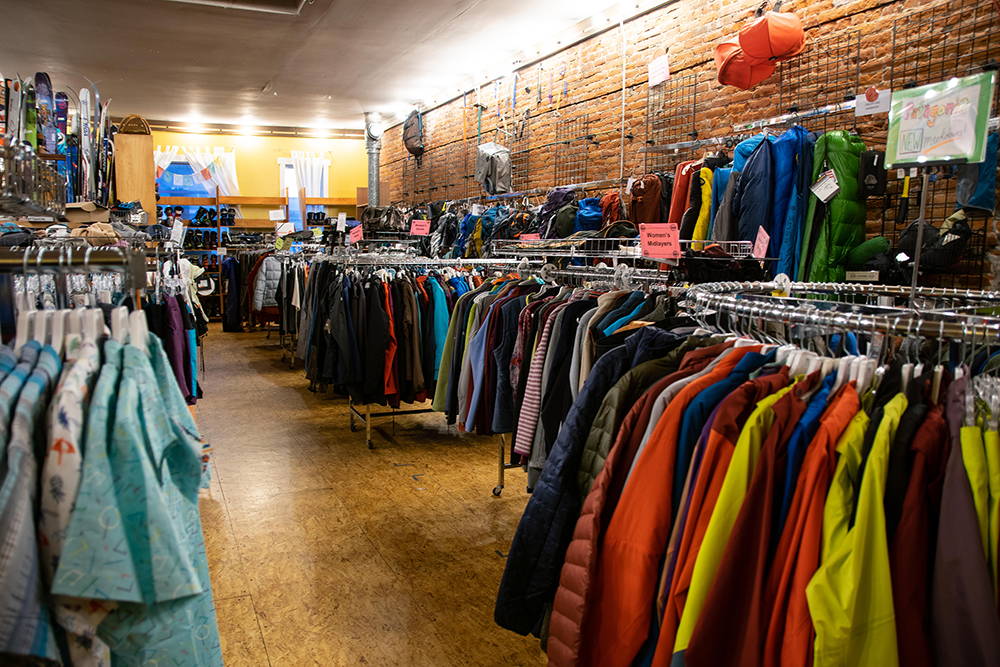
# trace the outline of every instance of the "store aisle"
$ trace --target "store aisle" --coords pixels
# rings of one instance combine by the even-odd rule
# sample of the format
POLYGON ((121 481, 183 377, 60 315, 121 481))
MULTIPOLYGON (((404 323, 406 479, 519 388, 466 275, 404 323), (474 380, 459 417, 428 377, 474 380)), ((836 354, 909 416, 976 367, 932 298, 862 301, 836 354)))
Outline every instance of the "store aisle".
POLYGON ((446 435, 440 414, 397 419, 396 445, 376 435, 376 451, 366 449, 362 433, 349 432, 346 402, 310 393, 301 370, 289 370, 274 343, 262 334, 227 334, 215 325, 207 339, 205 398, 197 407, 198 424, 214 449, 215 474, 210 495, 202 499, 202 515, 226 665, 531 665, 544 663, 536 640, 518 637, 493 625, 492 606, 506 551, 526 499, 523 472, 511 471, 503 498, 493 498, 497 453, 492 439, 446 435))

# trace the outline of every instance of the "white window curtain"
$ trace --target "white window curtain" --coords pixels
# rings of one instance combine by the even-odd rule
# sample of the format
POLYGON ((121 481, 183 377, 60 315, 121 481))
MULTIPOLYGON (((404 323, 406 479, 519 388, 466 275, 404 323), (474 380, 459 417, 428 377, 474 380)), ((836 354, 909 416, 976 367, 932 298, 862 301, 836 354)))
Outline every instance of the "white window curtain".
POLYGON ((184 158, 198 175, 211 185, 219 188, 220 194, 224 196, 239 196, 239 189, 236 171, 235 150, 230 151, 220 148, 209 150, 199 147, 193 148, 180 146, 179 151, 184 158))
POLYGON ((154 151, 155 178, 160 178, 168 167, 176 158, 180 150, 177 146, 167 146, 165 149, 158 145, 154 151))
MULTIPOLYGON (((328 197, 328 188, 330 160, 316 154, 299 151, 293 151, 291 161, 294 167, 298 184, 300 188, 304 189, 306 197, 328 197)), ((322 210, 322 207, 313 207, 307 210, 322 210)))

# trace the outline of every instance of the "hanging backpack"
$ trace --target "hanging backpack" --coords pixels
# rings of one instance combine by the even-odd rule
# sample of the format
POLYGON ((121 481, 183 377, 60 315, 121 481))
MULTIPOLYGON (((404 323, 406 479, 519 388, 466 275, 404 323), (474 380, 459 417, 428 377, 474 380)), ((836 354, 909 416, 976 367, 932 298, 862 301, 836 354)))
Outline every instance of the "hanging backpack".
POLYGON ((419 162, 425 151, 424 136, 422 115, 418 110, 413 110, 405 121, 403 127, 403 143, 408 152, 416 158, 419 162))

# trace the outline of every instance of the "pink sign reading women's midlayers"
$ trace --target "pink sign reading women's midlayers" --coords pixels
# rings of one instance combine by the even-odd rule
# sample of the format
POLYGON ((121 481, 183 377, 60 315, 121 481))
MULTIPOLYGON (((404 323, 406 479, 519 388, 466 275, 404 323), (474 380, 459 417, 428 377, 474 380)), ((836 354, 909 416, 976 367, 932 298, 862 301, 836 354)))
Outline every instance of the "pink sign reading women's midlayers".
POLYGON ((677 259, 681 258, 681 252, 678 226, 674 223, 658 224, 651 224, 639 223, 640 241, 643 256, 656 259, 677 259))

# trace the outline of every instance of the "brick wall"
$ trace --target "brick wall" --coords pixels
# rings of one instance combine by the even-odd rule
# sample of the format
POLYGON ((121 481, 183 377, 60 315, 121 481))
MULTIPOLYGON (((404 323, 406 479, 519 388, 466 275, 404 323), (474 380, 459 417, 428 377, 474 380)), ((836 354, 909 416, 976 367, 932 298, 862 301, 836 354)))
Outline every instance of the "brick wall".
MULTIPOLYGON (((686 149, 670 154, 643 152, 645 146, 687 140, 693 128, 699 138, 733 136, 733 124, 776 116, 797 105, 801 110, 843 99, 872 85, 888 88, 894 59, 918 85, 961 73, 989 58, 1000 60, 1000 23, 991 0, 949 0, 945 3, 914 0, 830 0, 789 2, 783 9, 797 12, 807 30, 807 52, 749 92, 719 85, 715 78, 714 46, 751 20, 758 0, 676 0, 654 10, 517 71, 517 96, 512 95, 513 76, 485 84, 479 89, 424 113, 428 151, 420 166, 404 151, 399 125, 384 133, 380 169, 392 201, 413 203, 478 195, 481 191, 471 177, 475 144, 493 140, 514 151, 516 190, 551 187, 559 184, 633 176, 654 169, 665 169, 708 150, 686 149), (925 11, 926 24, 907 24, 901 35, 926 37, 926 46, 915 42, 909 50, 893 45, 893 24, 912 11, 925 11), (647 64, 669 48, 671 81, 653 90, 647 84, 647 64), (624 120, 622 114, 622 44, 625 51, 624 120), (695 113, 687 95, 693 87, 696 92, 695 113)), ((884 147, 885 116, 857 124, 857 130, 870 148, 884 147)), ((849 129, 856 125, 852 111, 803 122, 810 130, 849 129)), ((874 206, 869 233, 899 234, 883 212, 896 206, 888 199, 874 206)), ((943 208, 948 195, 937 192, 943 208)))

